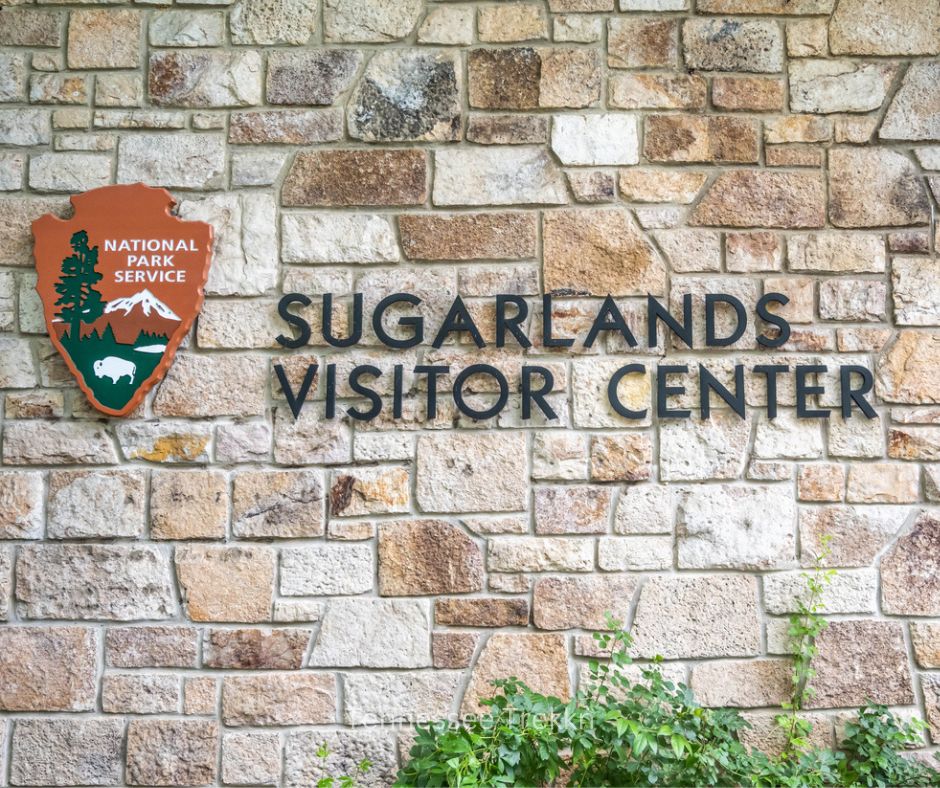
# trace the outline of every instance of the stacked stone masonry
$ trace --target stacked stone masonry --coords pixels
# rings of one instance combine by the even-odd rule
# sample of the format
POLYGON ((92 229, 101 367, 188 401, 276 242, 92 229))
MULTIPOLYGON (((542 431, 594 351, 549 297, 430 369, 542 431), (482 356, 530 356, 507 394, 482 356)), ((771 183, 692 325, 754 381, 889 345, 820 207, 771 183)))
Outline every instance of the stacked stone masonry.
MULTIPOLYGON (((638 660, 663 655, 667 674, 690 684, 706 704, 740 706, 753 722, 752 743, 773 749, 772 715, 788 691, 786 617, 826 533, 838 574, 824 601, 833 621, 819 641, 812 715, 820 742, 830 741, 852 707, 871 699, 929 720, 924 747, 940 745, 940 245, 934 222, 940 190, 940 4, 935 0, 524 0, 484 2, 413 0, 73 0, 8 0, 0 10, 0 724, 0 785, 306 785, 368 756, 375 764, 369 783, 390 783, 414 722, 477 710, 491 679, 515 674, 542 691, 568 696, 595 650, 589 634, 611 612, 632 626, 638 660), (212 222, 217 235, 204 312, 165 380, 128 419, 104 419, 89 407, 47 339, 35 285, 29 222, 47 211, 67 215, 69 193, 136 180, 171 189, 181 217, 212 222), (681 303, 683 293, 732 292, 750 305, 764 292, 784 292, 793 334, 780 350, 760 349, 752 329, 731 349, 629 348, 612 334, 591 348, 476 349, 465 336, 442 347, 389 352, 368 330, 355 350, 316 344, 292 353, 276 345, 278 296, 295 290, 315 297, 307 317, 319 327, 318 294, 335 293, 339 327, 355 291, 372 304, 396 290, 416 293, 433 325, 459 293, 492 343, 494 294, 513 293, 531 302, 531 334, 539 334, 541 294, 553 291, 555 332, 583 338, 603 296, 614 296, 641 337, 645 294, 681 303), (767 420, 762 387, 749 389, 747 419, 716 407, 711 419, 626 421, 607 406, 606 383, 615 368, 634 360, 730 368, 735 362, 861 364, 874 372, 876 419, 796 419, 789 388, 777 419, 767 420), (428 420, 420 383, 411 380, 402 420, 325 420, 320 396, 295 422, 271 369, 280 362, 296 377, 311 362, 357 365, 493 363, 516 382, 524 360, 552 369, 557 420, 521 420, 517 406, 484 423, 462 416, 446 396, 428 420), (325 765, 314 754, 323 742, 332 749, 325 765)), ((649 406, 656 389, 649 374, 624 397, 649 406)), ((479 386, 471 397, 486 404, 494 393, 479 386)))

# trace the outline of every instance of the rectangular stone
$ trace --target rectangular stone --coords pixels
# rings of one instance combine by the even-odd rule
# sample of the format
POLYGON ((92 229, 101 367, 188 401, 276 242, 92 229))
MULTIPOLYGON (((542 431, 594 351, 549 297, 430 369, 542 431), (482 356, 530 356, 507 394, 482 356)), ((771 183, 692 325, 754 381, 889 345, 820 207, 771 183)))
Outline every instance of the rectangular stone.
POLYGON ((344 693, 344 705, 343 722, 348 725, 361 725, 408 722, 442 718, 449 714, 463 674, 459 671, 441 671, 424 671, 369 673, 364 672, 345 674, 343 679, 344 693))
POLYGON ((161 667, 192 668, 196 666, 198 632, 195 628, 179 626, 138 626, 134 627, 113 627, 106 629, 105 660, 108 666, 122 668, 148 668, 161 667))
POLYGON ((301 668, 312 631, 308 629, 252 629, 212 629, 207 632, 204 640, 202 661, 203 667, 218 669, 296 670, 301 668))
POLYGON ((178 713, 181 704, 180 681, 178 676, 167 674, 126 673, 128 674, 107 674, 102 679, 102 710, 107 713, 128 714, 178 713))
POLYGON ((256 622, 270 620, 274 594, 275 552, 266 546, 193 546, 177 547, 175 553, 176 570, 189 620, 197 621, 256 622))
POLYGON ((336 720, 336 681, 333 675, 304 672, 306 673, 273 673, 251 676, 229 676, 224 679, 222 689, 222 720, 226 726, 279 726, 333 724, 336 720))
POLYGON ((504 260, 531 258, 536 257, 537 225, 536 213, 513 213, 413 214, 404 214, 399 217, 399 225, 405 257, 417 260, 474 260, 481 259, 504 260))
POLYGON ((730 116, 666 115, 651 115, 646 117, 644 151, 647 158, 654 161, 748 163, 757 162, 759 154, 759 126, 755 121, 730 116))
POLYGON ((612 74, 608 77, 609 106, 627 109, 671 109, 704 110, 706 102, 707 83, 704 77, 697 75, 644 73, 612 74))
POLYGON ((188 353, 178 355, 153 400, 153 415, 162 416, 199 417, 226 416, 244 417, 260 415, 264 412, 267 372, 265 361, 262 357, 243 354, 231 355, 225 354, 207 355, 188 353))
POLYGON ((132 471, 51 471, 49 482, 49 502, 47 518, 47 532, 49 537, 58 539, 107 537, 138 537, 144 531, 145 477, 143 473, 132 471))
POLYGON ((453 598, 436 600, 434 611, 436 626, 481 627, 527 626, 529 621, 529 604, 526 598, 453 598))
POLYGON ((284 263, 365 263, 398 262, 400 254, 391 222, 387 216, 377 214, 309 213, 288 214, 282 215, 281 256, 284 263))
POLYGON ((487 568, 492 572, 534 572, 557 571, 590 572, 594 566, 594 540, 585 538, 527 537, 502 537, 490 539, 487 544, 487 568))
POLYGON ((175 593, 172 586, 168 556, 153 545, 71 545, 30 545, 21 549, 17 562, 16 594, 28 618, 111 620, 161 619, 172 617, 176 612, 175 593))
POLYGON ((200 50, 196 51, 177 50, 151 53, 149 65, 149 95, 154 105, 192 108, 215 107, 241 107, 261 104, 263 97, 263 67, 260 53, 254 50, 226 51, 200 50))
POLYGON ((123 768, 122 750, 124 722, 119 719, 21 719, 16 721, 12 738, 12 752, 10 762, 12 784, 23 786, 107 786, 121 784, 123 768))
POLYGON ((572 534, 602 533, 608 530, 612 497, 612 492, 609 487, 578 485, 576 486, 560 486, 538 487, 534 489, 534 504, 535 530, 537 534, 572 534))
POLYGON ((372 591, 374 583, 375 563, 372 547, 368 545, 351 544, 347 545, 314 545, 285 548, 281 551, 280 594, 288 596, 328 596, 344 594, 357 594, 372 591))
POLYGON ((64 27, 62 23, 65 15, 64 11, 22 7, 16 8, 11 5, 6 7, 0 17, 0 46, 46 47, 60 47, 62 43, 64 27))
POLYGON ((216 721, 190 720, 154 720, 134 719, 128 724, 126 766, 126 779, 128 784, 145 786, 160 785, 201 786, 215 783, 217 770, 219 726, 216 721))
POLYGON ((424 150, 408 149, 390 150, 337 150, 302 152, 295 157, 282 188, 282 199, 285 205, 310 207, 420 205, 427 199, 427 158, 424 150))
POLYGON ((324 489, 320 472, 313 470, 245 470, 235 474, 233 494, 232 530, 235 536, 246 538, 281 538, 321 536, 324 532, 324 489))
POLYGON ((51 627, 1 626, 0 631, 0 711, 91 711, 95 709, 97 693, 97 665, 98 635, 93 629, 85 627, 51 627))
POLYGON ((136 68, 140 65, 140 41, 143 16, 139 10, 119 9, 83 9, 74 11, 69 15, 67 56, 69 69, 136 68))
POLYGON ((565 204, 568 200, 562 174, 546 151, 532 146, 489 146, 491 147, 438 149, 435 154, 435 174, 432 200, 435 205, 470 205, 565 204))
POLYGON ((121 139, 118 154, 117 183, 157 183, 166 188, 194 188, 213 189, 222 187, 225 168, 225 139, 219 134, 191 134, 145 133, 125 136, 121 139))
POLYGON ((43 532, 43 473, 31 471, 0 471, 0 499, 3 503, 0 513, 0 539, 40 539, 43 532))
POLYGON ((341 139, 343 127, 343 118, 341 110, 331 108, 319 110, 296 110, 250 111, 235 112, 230 115, 228 140, 230 144, 266 144, 308 145, 334 141, 341 139))

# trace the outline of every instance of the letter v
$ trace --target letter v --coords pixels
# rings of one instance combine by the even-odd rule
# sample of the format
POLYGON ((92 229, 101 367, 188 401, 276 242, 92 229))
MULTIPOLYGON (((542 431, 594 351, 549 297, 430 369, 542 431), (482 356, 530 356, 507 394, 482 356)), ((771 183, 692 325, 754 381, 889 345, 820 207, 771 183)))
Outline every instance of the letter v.
POLYGON ((294 393, 281 364, 275 364, 274 369, 289 406, 295 419, 299 418, 300 412, 308 395, 311 386, 318 370, 318 364, 309 364, 297 396, 294 393))

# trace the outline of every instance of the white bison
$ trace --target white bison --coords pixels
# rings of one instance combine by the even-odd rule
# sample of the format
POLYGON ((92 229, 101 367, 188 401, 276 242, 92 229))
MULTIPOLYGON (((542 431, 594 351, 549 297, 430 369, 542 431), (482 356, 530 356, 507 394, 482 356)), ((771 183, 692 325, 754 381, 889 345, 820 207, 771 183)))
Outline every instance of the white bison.
POLYGON ((94 362, 94 371, 97 378, 107 377, 111 379, 112 383, 116 383, 122 378, 126 376, 132 384, 136 371, 136 367, 134 363, 119 357, 109 356, 94 362))

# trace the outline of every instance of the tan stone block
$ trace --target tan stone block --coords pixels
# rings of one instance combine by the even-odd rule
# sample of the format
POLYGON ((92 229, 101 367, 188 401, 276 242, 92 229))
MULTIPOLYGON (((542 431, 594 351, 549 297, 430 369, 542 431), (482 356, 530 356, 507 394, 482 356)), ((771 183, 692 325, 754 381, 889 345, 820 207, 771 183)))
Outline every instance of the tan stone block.
POLYGON ((495 434, 442 433, 418 436, 415 493, 416 502, 423 512, 519 511, 525 508, 527 496, 525 436, 520 433, 495 434))
POLYGON ((281 773, 281 746, 279 734, 274 733, 246 732, 244 733, 227 733, 223 735, 222 754, 222 781, 226 784, 278 784, 281 773))
POLYGON ((579 48, 540 49, 541 66, 539 84, 539 106, 543 108, 577 108, 595 106, 599 103, 601 94, 601 64, 599 53, 592 49, 579 48))
POLYGON ((921 668, 932 669, 940 667, 940 624, 933 622, 912 622, 910 626, 911 632, 911 638, 917 663, 921 668))
POLYGON ((611 208, 586 211, 557 211, 546 214, 543 220, 544 248, 543 272, 545 290, 561 290, 593 295, 661 294, 665 288, 665 266, 660 256, 625 209, 611 208))
POLYGON ((691 225, 728 225, 740 227, 776 227, 783 228, 822 227, 825 221, 825 201, 823 184, 818 175, 800 172, 769 172, 757 170, 732 170, 721 173, 706 193, 692 214, 691 225))
POLYGON ((468 54, 469 93, 470 106, 485 109, 532 109, 539 106, 541 59, 536 50, 526 47, 501 49, 473 49, 468 54))
POLYGON ((334 724, 336 717, 336 681, 334 675, 306 673, 271 673, 248 676, 228 676, 223 680, 222 693, 222 720, 226 726, 272 726, 326 724, 334 724))
POLYGON ((502 43, 544 39, 548 37, 548 26, 543 7, 539 4, 531 3, 517 3, 500 6, 483 6, 478 9, 477 22, 480 40, 485 42, 502 43))
POLYGON ((536 257, 537 216, 533 213, 464 213, 448 215, 420 214, 406 214, 398 217, 404 253, 407 258, 418 260, 470 260, 483 259, 506 260, 536 257))
POLYGON ((819 117, 815 115, 796 115, 792 114, 769 119, 764 122, 764 140, 770 144, 799 143, 810 143, 825 142, 832 139, 832 122, 828 119, 819 117))
POLYGON ((829 215, 833 224, 840 227, 899 226, 926 224, 929 219, 929 199, 924 185, 913 164, 905 155, 892 150, 877 148, 864 149, 835 148, 829 154, 829 215))
POLYGON ((70 14, 68 29, 68 66, 73 69, 94 68, 137 68, 140 64, 140 43, 142 19, 141 13, 135 10, 79 9, 70 14))
POLYGON ((408 511, 410 499, 410 477, 407 469, 402 467, 379 467, 369 468, 350 468, 333 472, 330 494, 330 516, 358 516, 372 514, 402 513, 408 511))
POLYGON ((792 663, 787 659, 762 659, 746 661, 723 660, 693 665, 690 685, 699 702, 708 707, 755 707, 778 706, 790 698, 792 691, 791 679, 792 663))
POLYGON ((940 427, 931 425, 932 426, 894 428, 889 431, 888 442, 888 456, 897 459, 928 461, 935 461, 940 460, 940 427))
POLYGON ((235 474, 233 489, 233 532, 236 536, 251 538, 282 538, 319 536, 324 533, 324 489, 319 471, 301 470, 246 470, 235 474))
POLYGON ((102 679, 102 693, 101 697, 102 709, 105 713, 134 714, 178 713, 180 705, 180 680, 178 676, 158 674, 128 673, 130 674, 107 674, 102 679))
POLYGON ((706 102, 707 83, 703 77, 696 75, 644 73, 611 73, 608 77, 608 94, 610 106, 628 109, 671 109, 704 110, 706 102))
POLYGON ((787 54, 791 57, 825 57, 828 53, 828 27, 826 19, 802 19, 786 23, 786 36, 787 54))
POLYGON ((876 391, 885 401, 909 404, 928 404, 940 402, 940 337, 926 331, 906 329, 898 332, 897 339, 882 352, 877 362, 876 391), (916 358, 917 364, 909 363, 916 358))
POLYGON ((343 722, 348 725, 361 725, 408 722, 416 722, 426 719, 439 719, 449 714, 455 698, 459 693, 459 688, 463 674, 458 671, 409 671, 373 673, 362 672, 346 674, 343 679, 344 685, 344 701, 343 722))
POLYGON ((588 572, 594 568, 594 539, 534 537, 525 536, 490 539, 487 546, 487 568, 492 572, 532 572, 555 571, 588 572))
POLYGON ((906 520, 909 510, 906 506, 829 506, 816 508, 801 507, 799 519, 801 543, 801 563, 805 566, 812 566, 823 551, 823 537, 829 536, 829 554, 823 561, 826 566, 857 567, 870 566, 877 556, 892 539, 906 520))
POLYGON ((40 472, 26 471, 9 471, 0 473, 0 539, 30 539, 41 538, 43 531, 43 476, 40 472))
POLYGON ((129 785, 203 785, 213 783, 216 779, 219 727, 216 721, 186 720, 138 720, 130 721, 128 726, 127 743, 126 779, 129 785))
POLYGON ((57 10, 28 8, 14 8, 11 3, 0 17, 0 45, 7 46, 52 47, 60 47, 62 42, 62 22, 65 12, 57 10))
POLYGON ((427 165, 425 152, 420 150, 378 150, 302 152, 295 159, 284 182, 282 198, 286 206, 359 206, 410 205, 423 203, 427 197, 426 173, 427 165))
POLYGON ((633 536, 631 537, 601 537, 598 541, 598 566, 605 571, 629 571, 670 569, 673 562, 673 541, 671 537, 648 536, 633 536))
POLYGON ((219 471, 186 470, 182 471, 162 471, 153 474, 151 485, 150 512, 151 516, 151 537, 155 539, 204 539, 224 538, 228 519, 228 478, 226 473, 219 471))
POLYGON ((481 590, 483 586, 483 562, 479 547, 455 525, 439 520, 414 520, 408 521, 381 523, 379 527, 378 558, 378 573, 379 593, 384 596, 403 596, 457 593, 467 593, 481 590))
POLYGON ((909 503, 919 500, 919 469, 915 466, 898 463, 853 463, 849 465, 846 500, 851 503, 909 503))
POLYGON ((685 204, 692 203, 707 179, 707 174, 702 171, 694 171, 680 170, 666 171, 659 169, 628 168, 620 170, 618 176, 621 199, 632 202, 672 202, 685 204))
POLYGON ((106 630, 106 646, 105 661, 108 666, 122 668, 149 668, 164 667, 193 668, 196 664, 198 631, 194 628, 171 626, 136 626, 132 627, 111 627, 106 630))
POLYGON ((656 161, 709 162, 756 162, 759 150, 759 132, 757 124, 750 120, 728 116, 705 117, 696 115, 651 115, 646 118, 644 152, 647 158, 656 161))
POLYGON ((164 421, 162 422, 131 422, 118 425, 117 431, 122 453, 126 459, 133 460, 137 459, 157 463, 178 463, 209 462, 207 447, 212 434, 208 425, 164 421))
POLYGON ((494 689, 489 682, 495 679, 512 675, 523 681, 534 691, 566 700, 571 694, 571 685, 568 673, 567 650, 564 636, 559 634, 493 634, 487 641, 477 660, 461 705, 461 714, 478 713, 486 709, 478 702, 483 698, 492 697, 494 689))
POLYGON ((269 103, 280 105, 330 105, 347 89, 363 59, 362 53, 354 50, 338 49, 315 50, 311 49, 273 51, 269 56, 266 83, 266 95, 269 103))
POLYGON ((783 242, 775 233, 758 231, 749 233, 736 232, 725 234, 726 267, 729 272, 777 271, 781 269, 783 256, 783 242))
POLYGON ((257 622, 270 619, 274 592, 275 552, 267 547, 233 547, 192 545, 176 547, 176 564, 177 574, 190 620, 201 621, 257 622))
POLYGON ((469 118, 466 133, 466 139, 471 142, 490 145, 505 144, 532 144, 548 142, 548 118, 543 116, 510 114, 496 115, 482 115, 474 113, 469 118))
POLYGON ((940 9, 933 5, 925 5, 912 0, 890 0, 875 8, 861 0, 849 0, 838 4, 830 22, 829 33, 832 51, 838 54, 901 55, 940 54, 940 9))
POLYGON ((231 113, 229 127, 228 142, 232 144, 256 145, 264 144, 308 145, 335 141, 341 138, 343 123, 342 113, 336 109, 316 109, 308 110, 241 111, 231 113))
POLYGON ((638 585, 636 578, 628 577, 604 576, 585 578, 544 578, 536 581, 533 594, 533 622, 539 629, 567 629, 578 628, 600 630, 608 630, 607 615, 612 615, 615 619, 625 623, 629 616, 630 607, 638 585))
POLYGON ((95 422, 70 420, 61 422, 28 421, 7 423, 4 429, 3 462, 8 465, 112 464, 117 460, 112 439, 104 426, 95 422))
POLYGON ((608 482, 615 481, 640 481, 650 478, 652 471, 652 443, 649 435, 645 433, 628 433, 620 435, 594 436, 591 443, 590 466, 590 477, 592 481, 608 482))
POLYGON ((85 627, 56 627, 46 628, 15 626, 0 626, 0 710, 9 711, 93 711, 96 701, 98 635, 93 629, 85 627))
POLYGON ((784 61, 783 42, 780 28, 775 22, 762 20, 731 20, 723 19, 691 18, 684 21, 682 31, 684 61, 687 68, 714 71, 776 72, 782 71, 784 61))
POLYGON ((212 629, 207 632, 204 640, 202 661, 203 667, 228 670, 233 669, 282 670, 301 669, 312 631, 305 629, 247 629, 212 629))
POLYGON ((634 655, 649 658, 660 655, 667 659, 730 656, 753 656, 760 651, 760 620, 756 579, 743 575, 715 575, 704 577, 657 577, 650 580, 642 587, 634 619, 634 655))
POLYGON ((171 618, 176 612, 175 595, 173 591, 168 557, 155 546, 147 544, 44 544, 26 546, 20 549, 16 567, 16 595, 28 618, 111 620, 121 621, 171 618))
POLYGON ((830 464, 809 464, 800 466, 798 477, 798 496, 801 501, 841 501, 843 496, 845 487, 845 470, 842 465, 830 464))
POLYGON ((218 416, 243 416, 261 415, 265 409, 266 366, 263 358, 243 355, 198 355, 187 353, 178 355, 153 400, 154 415, 195 417, 218 416))
POLYGON ((816 280, 810 277, 788 276, 790 277, 769 277, 764 280, 765 293, 778 293, 787 297, 790 301, 785 305, 772 304, 768 306, 769 311, 779 315, 791 323, 812 323, 815 318, 815 290, 816 280))
POLYGON ((678 56, 678 25, 674 19, 649 16, 626 16, 611 18, 608 22, 608 65, 612 68, 636 68, 653 67, 666 68, 675 67, 678 56))
POLYGON ((217 703, 217 680, 210 677, 183 678, 183 713, 187 715, 215 715, 217 703))
POLYGON ((467 632, 433 632, 432 640, 433 667, 440 669, 469 667, 479 639, 479 634, 467 632))
POLYGON ((434 610, 435 623, 440 626, 491 627, 527 626, 529 622, 529 604, 526 598, 509 598, 490 598, 436 599, 434 610))
POLYGON ((882 596, 882 606, 886 613, 917 616, 940 616, 940 558, 937 551, 937 545, 940 540, 940 519, 928 512, 923 512, 914 523, 911 530, 903 534, 881 560, 882 596))
POLYGON ((806 701, 807 708, 826 708, 856 706, 871 702, 889 705, 905 705, 915 702, 901 622, 887 621, 843 620, 830 622, 815 641, 818 651, 811 664, 816 673, 813 681, 814 695, 806 701))
POLYGON ((578 486, 563 486, 537 487, 534 492, 534 513, 536 534, 568 534, 603 533, 608 531, 612 497, 612 490, 607 487, 580 485, 578 486))
POLYGON ((318 26, 319 4, 311 0, 274 0, 274 2, 258 2, 258 0, 242 0, 235 4, 230 15, 230 24, 233 43, 240 44, 283 44, 301 45, 306 44, 318 26))
POLYGON ((64 396, 62 392, 49 390, 47 391, 40 390, 36 391, 7 393, 4 398, 4 412, 7 418, 14 419, 59 418, 64 414, 64 396))

